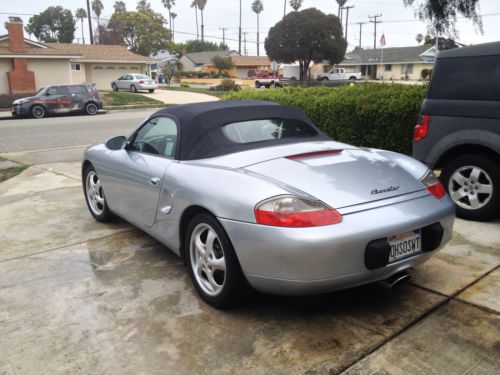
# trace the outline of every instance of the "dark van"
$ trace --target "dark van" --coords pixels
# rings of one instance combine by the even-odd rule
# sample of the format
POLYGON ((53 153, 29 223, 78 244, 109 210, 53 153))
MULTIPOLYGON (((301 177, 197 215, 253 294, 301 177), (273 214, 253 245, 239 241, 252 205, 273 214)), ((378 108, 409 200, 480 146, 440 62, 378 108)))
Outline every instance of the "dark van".
POLYGON ((499 216, 500 212, 500 41, 440 52, 433 70, 427 98, 422 105, 419 120, 414 133, 413 156, 435 169, 441 169, 440 179, 457 207, 457 216, 473 220, 488 220, 499 216))

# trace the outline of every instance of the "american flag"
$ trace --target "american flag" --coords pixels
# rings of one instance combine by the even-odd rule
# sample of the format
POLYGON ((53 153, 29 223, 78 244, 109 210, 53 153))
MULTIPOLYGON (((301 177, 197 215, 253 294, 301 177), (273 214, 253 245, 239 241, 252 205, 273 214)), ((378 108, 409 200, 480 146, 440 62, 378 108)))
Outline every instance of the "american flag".
POLYGON ((386 44, 386 41, 385 36, 383 33, 380 40, 380 44, 383 48, 386 44))

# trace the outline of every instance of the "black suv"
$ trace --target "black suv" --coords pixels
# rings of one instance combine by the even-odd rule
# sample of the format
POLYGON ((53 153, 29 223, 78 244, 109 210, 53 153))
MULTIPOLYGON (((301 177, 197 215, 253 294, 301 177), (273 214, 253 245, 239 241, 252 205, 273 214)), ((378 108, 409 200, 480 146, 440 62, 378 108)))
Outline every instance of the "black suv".
POLYGON ((442 170, 440 178, 457 207, 457 216, 474 220, 486 220, 491 219, 500 214, 500 42, 495 42, 439 52, 432 74, 427 98, 422 104, 419 122, 415 128, 413 147, 413 156, 433 168, 442 170))
POLYGON ((37 92, 35 96, 19 99, 13 102, 12 109, 12 116, 19 117, 30 116, 36 118, 42 118, 49 114, 58 114, 74 112, 85 113, 89 115, 95 115, 103 106, 96 88, 94 84, 80 84, 76 85, 64 85, 43 87, 37 92))

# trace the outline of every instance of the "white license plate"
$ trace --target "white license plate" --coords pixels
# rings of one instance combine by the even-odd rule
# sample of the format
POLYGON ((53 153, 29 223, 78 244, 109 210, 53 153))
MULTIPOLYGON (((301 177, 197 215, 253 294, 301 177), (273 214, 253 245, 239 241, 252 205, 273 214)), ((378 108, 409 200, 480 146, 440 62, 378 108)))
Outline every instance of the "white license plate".
POLYGON ((422 248, 421 240, 421 230, 416 230, 394 236, 389 238, 388 241, 391 247, 391 250, 389 258, 389 263, 390 263, 421 253, 421 246, 422 248))

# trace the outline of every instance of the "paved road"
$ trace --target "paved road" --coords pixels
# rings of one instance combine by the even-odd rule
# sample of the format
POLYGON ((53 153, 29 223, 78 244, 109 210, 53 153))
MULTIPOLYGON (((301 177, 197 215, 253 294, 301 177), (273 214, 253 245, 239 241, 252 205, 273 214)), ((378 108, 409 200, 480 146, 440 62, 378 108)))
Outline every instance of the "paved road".
POLYGON ((0 121, 0 153, 43 149, 82 145, 100 142, 114 135, 126 135, 139 125, 139 123, 156 110, 154 108, 149 110, 132 110, 111 112, 94 116, 74 116, 54 117, 42 119, 13 119, 0 121))

